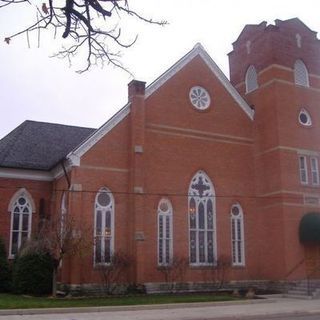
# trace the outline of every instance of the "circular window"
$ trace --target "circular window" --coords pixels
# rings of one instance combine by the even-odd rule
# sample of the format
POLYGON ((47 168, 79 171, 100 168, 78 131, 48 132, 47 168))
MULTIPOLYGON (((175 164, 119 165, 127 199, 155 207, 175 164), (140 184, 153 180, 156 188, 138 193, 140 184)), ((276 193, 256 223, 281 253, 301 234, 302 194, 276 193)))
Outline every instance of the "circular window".
POLYGON ((159 206, 159 209, 163 212, 167 212, 169 209, 168 203, 166 201, 162 201, 159 206))
POLYGON ((21 205, 24 205, 26 202, 25 198, 22 197, 18 199, 18 203, 21 205))
POLYGON ((199 86, 195 86, 190 89, 189 95, 190 101, 194 107, 198 109, 199 110, 203 110, 207 109, 210 105, 211 99, 210 101, 210 97, 207 91, 203 88, 199 86))
POLYGON ((304 125, 305 126, 311 126, 312 124, 311 117, 309 113, 304 109, 302 109, 299 114, 299 120, 300 124, 304 125))
POLYGON ((106 192, 102 192, 100 193, 99 194, 97 200, 100 206, 104 207, 109 205, 111 201, 109 194, 106 192))
POLYGON ((238 206, 236 205, 234 205, 231 210, 233 216, 238 216, 240 214, 240 210, 238 206))

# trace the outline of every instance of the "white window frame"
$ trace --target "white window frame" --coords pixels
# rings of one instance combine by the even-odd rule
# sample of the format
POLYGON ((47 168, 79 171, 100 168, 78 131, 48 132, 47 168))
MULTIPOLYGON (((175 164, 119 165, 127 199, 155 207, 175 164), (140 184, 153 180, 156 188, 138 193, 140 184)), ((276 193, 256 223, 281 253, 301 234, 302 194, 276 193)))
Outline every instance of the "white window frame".
POLYGON ((22 231, 23 221, 23 213, 21 212, 24 208, 28 208, 28 220, 27 239, 30 239, 31 234, 32 230, 32 215, 35 211, 35 206, 32 198, 29 192, 25 188, 21 188, 21 189, 17 191, 11 199, 9 205, 8 210, 11 215, 10 229, 9 252, 8 259, 14 259, 16 253, 12 253, 13 245, 12 240, 13 232, 18 232, 18 252, 22 244, 22 237, 23 229, 22 231), (19 206, 19 226, 17 230, 13 230, 14 218, 14 209, 19 206), (23 197, 26 201, 24 205, 19 205, 18 200, 23 197))
POLYGON ((310 163, 311 175, 311 179, 312 185, 318 186, 319 184, 319 175, 318 158, 316 157, 310 157, 310 163))
POLYGON ((240 204, 235 204, 233 205, 232 205, 230 214, 231 216, 231 249, 232 265, 235 266, 245 266, 245 252, 244 229, 244 217, 242 208, 240 204), (234 215, 233 210, 236 207, 239 211, 238 215, 234 215))
POLYGON ((255 90, 259 87, 258 84, 258 78, 256 70, 254 66, 252 65, 250 65, 247 70, 246 72, 245 79, 246 93, 249 93, 255 90))
POLYGON ((200 170, 194 176, 191 180, 189 187, 188 200, 188 210, 189 232, 189 262, 190 266, 209 266, 217 264, 217 251, 216 228, 216 215, 215 192, 213 185, 210 179, 205 172, 200 170), (192 186, 200 180, 205 181, 205 184, 209 189, 206 190, 204 195, 200 195, 199 192, 192 186), (200 245, 199 236, 200 232, 204 232, 204 253, 205 257, 204 262, 200 262, 200 245), (210 199, 212 203, 212 228, 208 228, 208 216, 207 205, 210 199), (204 228, 201 229, 199 226, 199 206, 203 204, 204 210, 204 228), (208 234, 211 234, 213 243, 212 244, 212 262, 208 262, 208 255, 209 251, 208 242, 208 234), (192 250, 191 240, 192 238, 191 233, 195 233, 195 253, 193 253, 192 250), (195 227, 191 227, 191 214, 194 214, 195 223, 195 227), (190 207, 191 201, 195 201, 195 208, 190 207), (192 261, 192 255, 196 254, 195 255, 195 261, 192 261))
POLYGON ((308 174, 307 157, 305 156, 299 155, 299 170, 300 180, 301 184, 305 185, 308 184, 308 174), (301 160, 303 160, 303 166, 301 166, 301 160), (305 176, 305 179, 303 179, 303 176, 305 176))
MULTIPOLYGON (((66 229, 65 231, 66 226, 67 212, 67 195, 65 191, 62 194, 61 200, 60 215, 60 245, 62 246, 64 241, 65 235, 66 229)), ((61 268, 63 263, 63 256, 59 264, 59 268, 61 268)))
POLYGON ((60 233, 61 241, 63 241, 63 238, 64 234, 63 234, 65 230, 65 226, 67 211, 67 207, 66 192, 63 192, 61 199, 61 209, 60 207, 61 212, 60 213, 61 215, 60 220, 61 218, 60 225, 60 233))
POLYGON ((295 84, 300 86, 309 87, 309 74, 306 66, 302 60, 299 59, 295 61, 294 68, 294 80, 295 84))
POLYGON ((312 124, 312 120, 309 112, 304 108, 302 108, 299 113, 298 119, 299 117, 299 123, 304 126, 306 127, 310 127, 312 124), (305 123, 302 122, 300 118, 300 117, 303 113, 307 118, 307 122, 305 123))
POLYGON ((164 198, 159 201, 157 213, 158 229, 158 255, 157 253, 158 261, 158 266, 167 266, 172 263, 173 255, 173 222, 172 224, 173 216, 173 212, 172 205, 169 199, 164 198), (164 207, 167 210, 163 210, 164 207), (160 229, 162 225, 162 230, 160 229), (167 242, 169 243, 167 247, 167 242))
POLYGON ((95 198, 94 209, 94 255, 93 253, 94 266, 105 265, 111 265, 112 257, 114 253, 114 229, 115 221, 114 223, 115 217, 115 203, 114 198, 111 191, 108 188, 104 187, 98 191, 95 198), (98 201, 98 197, 100 193, 107 193, 110 198, 110 203, 105 206, 101 206, 98 201), (107 237, 110 238, 110 261, 105 263, 105 240, 107 237), (98 238, 100 238, 101 252, 101 262, 96 262, 96 244, 98 238), (97 235, 97 212, 101 210, 101 235, 97 235), (106 216, 107 212, 110 212, 110 234, 106 235, 106 216))

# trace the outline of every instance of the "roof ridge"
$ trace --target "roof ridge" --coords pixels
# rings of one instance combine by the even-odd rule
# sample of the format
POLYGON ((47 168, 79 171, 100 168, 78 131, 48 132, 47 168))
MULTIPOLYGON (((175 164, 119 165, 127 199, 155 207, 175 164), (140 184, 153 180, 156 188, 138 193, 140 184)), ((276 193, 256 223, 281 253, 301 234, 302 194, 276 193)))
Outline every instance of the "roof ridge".
POLYGON ((85 129, 89 129, 93 130, 92 129, 96 130, 98 128, 95 128, 84 126, 73 125, 57 123, 53 122, 42 121, 34 120, 28 120, 28 119, 23 122, 23 123, 28 122, 38 123, 43 124, 54 125, 67 127, 80 128, 85 129))

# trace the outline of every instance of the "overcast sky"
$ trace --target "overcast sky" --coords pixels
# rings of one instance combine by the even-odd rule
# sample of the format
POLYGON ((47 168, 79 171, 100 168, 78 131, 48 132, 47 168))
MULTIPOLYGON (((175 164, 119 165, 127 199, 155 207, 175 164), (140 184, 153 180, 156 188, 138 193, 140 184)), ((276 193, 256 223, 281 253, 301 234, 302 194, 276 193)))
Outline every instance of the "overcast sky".
MULTIPOLYGON (((0 9, 0 122, 0 139, 26 119, 98 128, 127 102, 127 84, 133 79, 126 73, 113 67, 95 68, 80 75, 75 72, 75 68, 70 68, 67 61, 48 57, 59 50, 61 44, 60 39, 54 40, 50 37, 43 36, 40 49, 32 38, 30 50, 24 37, 12 41, 9 46, 3 41, 4 37, 25 26, 26 15, 18 12, 16 7, 0 9)), ((170 22, 165 28, 131 21, 127 25, 122 21, 123 27, 122 32, 129 39, 133 39, 137 32, 138 40, 132 48, 123 50, 123 63, 134 75, 135 79, 150 83, 186 53, 198 42, 202 44, 224 73, 228 76, 228 63, 227 54, 232 48, 231 43, 235 41, 245 24, 257 24, 265 20, 269 23, 273 23, 275 19, 286 19, 298 17, 312 30, 320 32, 319 0, 270 0, 266 1, 248 0, 226 0, 222 1, 208 0, 129 0, 130 6, 145 16, 170 22)))

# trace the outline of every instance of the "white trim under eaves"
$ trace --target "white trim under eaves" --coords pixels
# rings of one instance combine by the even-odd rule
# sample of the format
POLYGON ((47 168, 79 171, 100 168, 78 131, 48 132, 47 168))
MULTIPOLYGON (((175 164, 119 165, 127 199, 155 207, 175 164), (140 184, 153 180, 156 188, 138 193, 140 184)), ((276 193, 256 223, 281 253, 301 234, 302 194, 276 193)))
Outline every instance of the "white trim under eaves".
POLYGON ((130 103, 128 103, 120 110, 110 119, 98 129, 91 135, 80 145, 68 154, 66 158, 67 158, 72 166, 80 166, 80 157, 84 154, 102 138, 110 131, 130 113, 130 103))
POLYGON ((153 94, 157 90, 167 81, 178 72, 185 66, 194 58, 198 55, 201 57, 213 73, 219 80, 224 86, 229 93, 243 110, 252 121, 254 117, 254 112, 233 86, 228 79, 217 65, 205 50, 199 42, 195 47, 175 64, 157 79, 146 88, 146 92, 145 97, 147 98, 153 94))
POLYGON ((54 177, 51 172, 45 171, 32 170, 24 169, 4 168, 0 168, 0 178, 21 179, 29 180, 42 181, 53 181, 54 177))

